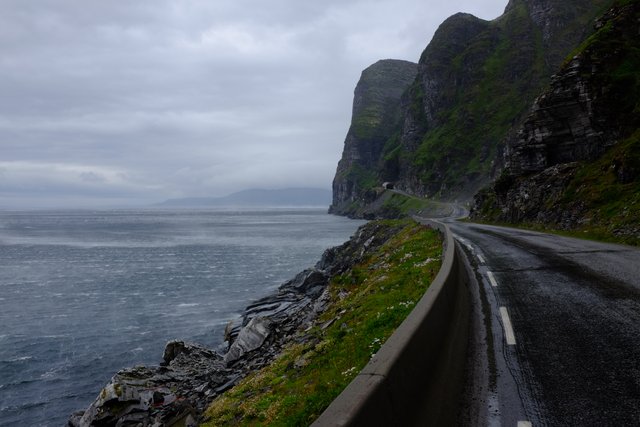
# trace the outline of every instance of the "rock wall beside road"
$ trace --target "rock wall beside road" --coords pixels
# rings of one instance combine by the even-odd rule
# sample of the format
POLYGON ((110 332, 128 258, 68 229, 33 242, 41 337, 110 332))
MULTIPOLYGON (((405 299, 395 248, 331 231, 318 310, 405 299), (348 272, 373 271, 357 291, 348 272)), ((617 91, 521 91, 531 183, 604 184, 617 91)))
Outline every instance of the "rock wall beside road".
POLYGON ((620 1, 595 23, 595 33, 589 37, 553 78, 549 87, 536 101, 530 114, 514 139, 508 142, 505 154, 505 168, 490 188, 478 193, 471 214, 472 218, 513 223, 530 222, 563 229, 595 228, 599 227, 616 236, 639 236, 640 216, 637 205, 640 186, 640 55, 640 1, 620 1))

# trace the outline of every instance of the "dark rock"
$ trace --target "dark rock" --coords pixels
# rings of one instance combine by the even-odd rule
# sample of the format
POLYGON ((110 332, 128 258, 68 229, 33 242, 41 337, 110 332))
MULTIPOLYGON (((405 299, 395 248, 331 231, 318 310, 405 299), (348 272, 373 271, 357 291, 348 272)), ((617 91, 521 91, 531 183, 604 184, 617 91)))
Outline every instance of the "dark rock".
POLYGON ((260 348, 270 334, 271 332, 272 323, 268 318, 260 317, 253 317, 246 326, 242 328, 236 339, 225 356, 224 357, 224 362, 228 365, 234 362, 247 353, 260 348))
POLYGON ((541 171, 554 165, 582 160, 593 160, 598 158, 618 140, 619 134, 618 128, 609 121, 607 115, 602 113, 608 108, 602 104, 603 99, 593 81, 591 72, 597 65, 581 56, 573 58, 560 74, 553 77, 550 89, 537 99, 532 112, 524 123, 515 140, 507 144, 505 168, 510 174, 519 175, 541 171))
POLYGON ((159 391, 155 391, 153 394, 153 404, 156 405, 160 405, 164 403, 164 398, 165 400, 164 394, 160 393, 159 391))
MULTIPOLYGON (((233 386, 248 374, 267 365, 277 356, 283 345, 290 341, 301 343, 315 339, 304 333, 330 303, 327 287, 330 277, 347 269, 392 236, 395 229, 387 226, 366 224, 349 241, 339 247, 328 250, 315 268, 306 270, 279 287, 276 293, 249 305, 243 314, 241 324, 230 323, 224 332, 231 344, 224 356, 202 346, 178 340, 169 341, 164 349, 162 366, 140 366, 122 370, 114 376, 87 410, 72 414, 67 425, 72 427, 103 426, 152 426, 197 425, 202 414, 213 399, 233 386)), ((305 362, 301 358, 299 365, 305 362)))
MULTIPOLYGON (((413 80, 405 84, 405 92, 387 103, 398 111, 389 115, 385 122, 361 120, 361 90, 371 88, 363 83, 367 69, 356 89, 352 125, 345 140, 344 150, 334 178, 332 213, 368 219, 392 216, 393 212, 383 212, 365 207, 378 199, 375 189, 385 182, 393 182, 395 188, 413 195, 452 200, 470 198, 478 189, 488 184, 502 167, 502 152, 506 139, 512 135, 525 118, 532 103, 548 83, 549 76, 558 69, 566 57, 584 38, 588 23, 599 10, 609 4, 608 0, 514 0, 509 2, 504 14, 493 21, 486 21, 465 13, 456 14, 443 22, 421 56, 413 80), (369 124, 369 133, 353 133, 359 123, 369 124)), ((388 90, 389 82, 383 78, 376 82, 380 91, 388 90)), ((586 128, 581 131, 587 139, 599 138, 598 129, 594 135, 586 128)), ((576 130, 586 125, 576 121, 576 130)), ((563 149, 572 147, 564 147, 556 153, 563 156, 563 149)))
POLYGON ((185 407, 204 410, 211 398, 201 398, 196 390, 200 378, 205 377, 208 381, 206 388, 213 389, 227 381, 227 371, 221 356, 201 346, 180 341, 172 341, 167 344, 164 358, 166 365, 162 367, 147 367, 141 366, 122 370, 116 374, 102 390, 89 408, 81 416, 78 412, 70 418, 69 425, 74 427, 98 425, 156 425, 160 426, 171 425, 169 421, 178 417, 187 418, 185 407))
MULTIPOLYGON (((595 209, 573 195, 577 187, 599 184, 579 182, 576 174, 579 166, 593 164, 622 140, 635 132, 640 126, 638 103, 639 87, 637 71, 630 71, 628 64, 640 63, 640 38, 640 6, 636 1, 624 6, 611 8, 604 16, 596 21, 596 28, 600 29, 552 79, 549 87, 537 100, 519 132, 508 143, 505 152, 505 170, 492 186, 476 195, 471 217, 495 221, 538 223, 563 229, 575 229, 590 223, 595 209)), ((612 171, 618 182, 624 184, 632 183, 638 178, 640 168, 632 156, 622 155, 603 165, 600 172, 590 172, 590 179, 594 181, 612 171)), ((629 221, 618 233, 633 235, 635 228, 629 221)))
POLYGON ((185 345, 183 341, 174 340, 167 343, 164 351, 163 356, 164 364, 166 365, 176 358, 179 354, 183 352, 185 348, 185 345))
POLYGON ((312 298, 316 298, 322 291, 328 282, 328 276, 321 271, 313 269, 307 270, 300 273, 287 285, 292 287, 297 291, 309 296, 312 298))
POLYGON ((417 72, 417 64, 405 61, 393 60, 382 60, 364 70, 354 92, 351 126, 345 139, 343 155, 338 165, 333 185, 333 202, 329 212, 346 215, 353 213, 350 207, 373 201, 376 195, 369 192, 371 185, 366 183, 372 179, 381 183, 387 179, 377 177, 377 169, 387 140, 392 136, 396 123, 399 119, 401 96, 413 81, 417 72))

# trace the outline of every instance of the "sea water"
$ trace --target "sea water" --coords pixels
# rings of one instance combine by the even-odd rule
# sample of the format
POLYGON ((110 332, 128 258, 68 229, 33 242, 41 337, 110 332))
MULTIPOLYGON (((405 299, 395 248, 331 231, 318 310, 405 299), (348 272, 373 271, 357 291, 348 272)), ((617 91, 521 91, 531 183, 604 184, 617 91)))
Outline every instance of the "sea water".
POLYGON ((329 215, 318 209, 272 209, 259 211, 206 210, 73 211, 39 212, 0 212, 0 426, 64 426, 70 413, 87 407, 114 373, 122 368, 142 364, 159 364, 166 341, 178 338, 196 342, 215 348, 221 345, 225 324, 238 316, 248 303, 266 295, 300 271, 315 264, 325 249, 346 241, 361 222, 329 215))

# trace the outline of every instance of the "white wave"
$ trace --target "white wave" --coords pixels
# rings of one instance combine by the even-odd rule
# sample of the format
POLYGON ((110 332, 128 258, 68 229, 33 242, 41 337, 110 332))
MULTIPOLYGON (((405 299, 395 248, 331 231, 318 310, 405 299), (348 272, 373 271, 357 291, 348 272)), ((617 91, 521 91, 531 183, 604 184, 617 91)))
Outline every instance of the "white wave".
POLYGON ((21 357, 11 358, 13 359, 8 359, 7 362, 19 362, 23 361, 32 360, 33 358, 33 356, 19 356, 21 357))

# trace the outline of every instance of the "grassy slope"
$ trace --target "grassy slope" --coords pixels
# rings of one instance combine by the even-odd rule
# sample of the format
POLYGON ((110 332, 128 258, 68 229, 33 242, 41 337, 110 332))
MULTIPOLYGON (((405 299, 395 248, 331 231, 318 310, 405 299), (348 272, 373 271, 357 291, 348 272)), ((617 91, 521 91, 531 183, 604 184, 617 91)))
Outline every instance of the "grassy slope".
POLYGON ((395 225, 403 224, 402 230, 366 261, 330 282, 331 304, 312 330, 304 332, 308 339, 297 345, 295 339, 270 366, 248 377, 235 387, 213 402, 206 415, 210 418, 204 426, 241 425, 279 425, 294 426, 310 424, 351 381, 403 320, 422 296, 440 268, 442 251, 442 243, 438 232, 408 220, 389 222, 395 225))
POLYGON ((600 159, 592 163, 583 163, 578 169, 574 178, 565 192, 560 204, 568 207, 577 202, 584 203, 586 210, 584 215, 586 222, 574 230, 579 234, 600 240, 611 241, 640 246, 640 172, 640 130, 625 140, 620 142, 610 150, 600 159), (634 179, 628 182, 621 182, 618 178, 618 171, 623 167, 632 168, 639 174, 634 179))
POLYGON ((586 162, 581 163, 566 190, 560 197, 546 202, 547 208, 552 206, 558 210, 571 210, 576 203, 584 204, 583 222, 572 230, 562 229, 558 225, 527 222, 516 223, 499 221, 500 211, 497 206, 494 195, 490 192, 486 193, 487 199, 479 212, 480 222, 529 229, 594 240, 640 246, 640 175, 628 182, 620 182, 616 174, 622 165, 640 172, 640 130, 619 143, 598 160, 590 163, 586 162))
POLYGON ((442 217, 448 215, 452 209, 448 204, 409 195, 386 190, 380 187, 376 187, 369 192, 376 195, 372 197, 370 202, 363 206, 358 203, 354 203, 349 206, 343 208, 343 214, 349 215, 355 217, 369 219, 396 219, 409 217, 415 215, 426 217, 442 217))
POLYGON ((618 173, 622 167, 640 172, 640 131, 636 131, 633 135, 620 142, 606 153, 603 157, 594 162, 582 162, 578 167, 575 174, 563 194, 559 198, 546 201, 547 208, 553 207, 558 210, 571 210, 578 202, 584 206, 583 222, 572 230, 560 229, 557 225, 530 222, 516 223, 495 221, 501 216, 492 193, 487 193, 488 198, 481 208, 478 216, 485 219, 482 222, 523 228, 594 240, 640 246, 640 174, 628 182, 621 182, 618 178, 618 173))
MULTIPOLYGON (((605 68, 591 78, 594 83, 606 89, 611 100, 606 112, 616 117, 621 130, 622 139, 603 156, 594 162, 585 162, 581 163, 573 179, 569 184, 559 204, 567 207, 577 203, 583 203, 586 207, 585 218, 587 222, 576 230, 592 237, 636 245, 640 245, 640 37, 632 31, 627 31, 623 37, 614 32, 611 21, 584 42, 574 54, 586 52, 591 58, 606 57, 613 52, 617 52, 613 60, 607 60, 605 68)), ((636 5, 635 20, 640 19, 639 0, 617 0, 616 7, 636 5)))

